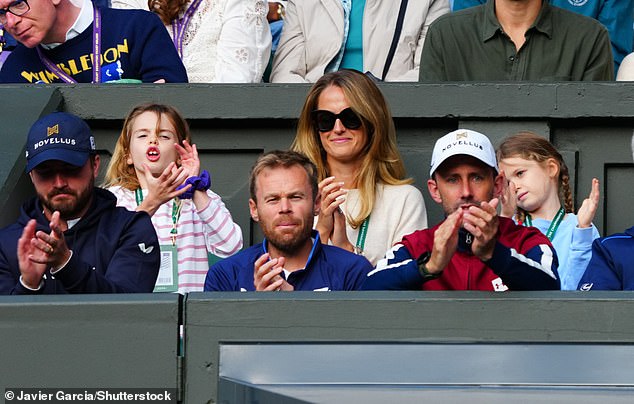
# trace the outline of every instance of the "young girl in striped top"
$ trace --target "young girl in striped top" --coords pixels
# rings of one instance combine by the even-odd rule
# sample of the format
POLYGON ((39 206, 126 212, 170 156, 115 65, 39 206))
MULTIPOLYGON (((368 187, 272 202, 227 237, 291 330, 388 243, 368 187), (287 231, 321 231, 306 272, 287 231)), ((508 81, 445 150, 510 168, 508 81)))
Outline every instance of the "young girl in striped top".
POLYGON ((105 176, 105 185, 118 199, 117 205, 132 210, 147 212, 151 217, 158 236, 162 255, 161 269, 154 291, 177 291, 183 293, 203 290, 204 280, 209 267, 208 253, 223 258, 235 253, 242 248, 242 235, 240 227, 235 223, 220 197, 209 189, 210 177, 206 170, 201 171, 196 145, 191 144, 188 124, 176 109, 168 105, 154 104, 144 104, 133 108, 126 118, 105 176))

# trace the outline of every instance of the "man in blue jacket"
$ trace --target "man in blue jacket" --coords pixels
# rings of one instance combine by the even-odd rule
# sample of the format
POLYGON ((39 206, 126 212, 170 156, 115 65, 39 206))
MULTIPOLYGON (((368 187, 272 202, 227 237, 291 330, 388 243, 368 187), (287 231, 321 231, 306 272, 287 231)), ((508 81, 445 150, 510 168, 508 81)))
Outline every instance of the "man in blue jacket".
POLYGON ((0 294, 124 293, 131 292, 152 292, 161 265, 158 240, 149 216, 145 213, 132 212, 116 207, 116 198, 109 192, 94 186, 100 162, 95 150, 95 143, 89 127, 83 120, 71 114, 56 112, 43 117, 32 126, 27 139, 27 170, 38 195, 24 204, 18 221, 0 231, 0 294))
POLYGON ((634 226, 624 232, 597 239, 593 242, 592 251, 592 257, 578 285, 578 289, 583 291, 598 290, 634 290, 634 260, 632 260, 632 253, 634 250, 634 226))
POLYGON ((280 291, 304 290, 313 291, 358 290, 373 266, 365 258, 334 246, 321 244, 318 232, 312 230, 314 218, 320 207, 316 168, 310 160, 301 154, 290 151, 273 151, 260 157, 251 171, 249 207, 252 219, 259 223, 265 238, 263 242, 213 265, 208 272, 205 283, 204 291, 280 291))

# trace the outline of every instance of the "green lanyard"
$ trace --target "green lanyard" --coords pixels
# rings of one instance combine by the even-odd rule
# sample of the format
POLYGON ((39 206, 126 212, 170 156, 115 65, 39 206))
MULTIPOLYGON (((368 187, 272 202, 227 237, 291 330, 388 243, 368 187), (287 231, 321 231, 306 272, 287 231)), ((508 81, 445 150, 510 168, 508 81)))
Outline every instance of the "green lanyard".
POLYGON ((359 254, 363 254, 363 250, 367 233, 367 231, 369 224, 370 216, 368 216, 363 222, 360 227, 357 239, 355 248, 355 252, 359 254))
MULTIPOLYGON (((547 229, 546 235, 551 242, 565 214, 564 208, 561 206, 557 213, 551 222, 548 231, 547 229)), ((532 226, 532 219, 530 215, 531 214, 527 214, 524 222, 525 226, 532 226)))
MULTIPOLYGON (((173 203, 172 216, 172 228, 170 232, 172 236, 172 245, 175 245, 177 232, 177 225, 181 210, 182 202, 175 197, 173 203)), ((138 207, 142 203, 143 199, 143 195, 142 190, 139 188, 135 190, 135 198, 138 207)))

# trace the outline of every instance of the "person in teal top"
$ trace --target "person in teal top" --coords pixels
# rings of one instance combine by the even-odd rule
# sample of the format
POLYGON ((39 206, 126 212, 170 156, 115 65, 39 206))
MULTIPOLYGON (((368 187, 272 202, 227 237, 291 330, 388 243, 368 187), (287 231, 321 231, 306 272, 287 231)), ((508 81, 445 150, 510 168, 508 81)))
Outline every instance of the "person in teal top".
POLYGON ((599 183, 597 179, 592 179, 592 189, 588 198, 584 200, 576 215, 573 212, 572 194, 570 190, 568 169, 561 155, 546 138, 530 132, 520 132, 504 140, 498 148, 497 155, 500 169, 504 172, 508 187, 502 196, 502 211, 501 216, 514 217, 516 222, 537 228, 548 237, 555 249, 559 262, 558 269, 562 290, 575 290, 592 256, 592 242, 601 235, 592 223, 599 201, 599 183))
POLYGON ((363 16, 366 0, 353 0, 352 3, 349 18, 349 28, 347 37, 343 51, 343 59, 342 57, 340 68, 352 69, 360 71, 363 71, 363 16))
POLYGON ((394 1, 380 0, 288 0, 285 10, 284 28, 271 67, 270 81, 274 83, 314 83, 325 74, 347 68, 369 73, 385 81, 405 81, 414 82, 418 80, 420 59, 428 27, 438 17, 449 12, 448 0, 398 0, 394 1))

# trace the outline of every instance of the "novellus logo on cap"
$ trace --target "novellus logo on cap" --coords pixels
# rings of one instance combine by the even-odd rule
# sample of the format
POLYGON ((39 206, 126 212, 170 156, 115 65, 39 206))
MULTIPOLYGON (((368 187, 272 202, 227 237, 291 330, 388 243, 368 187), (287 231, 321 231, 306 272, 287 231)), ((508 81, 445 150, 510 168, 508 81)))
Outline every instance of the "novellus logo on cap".
POLYGON ((81 119, 74 115, 62 112, 55 112, 39 119, 31 128, 28 135, 26 149, 27 166, 25 171, 29 172, 43 162, 51 160, 59 160, 78 167, 83 166, 90 155, 95 153, 96 147, 94 138, 88 125, 81 119))
POLYGON ((469 155, 481 161, 499 172, 494 149, 489 139, 484 135, 478 132, 467 129, 459 129, 448 134, 437 140, 432 155, 430 173, 430 178, 438 168, 446 159, 455 155, 469 155))
POLYGON ((58 134, 59 132, 59 124, 56 124, 56 125, 52 127, 48 127, 47 130, 47 136, 50 136, 54 134, 58 134))

